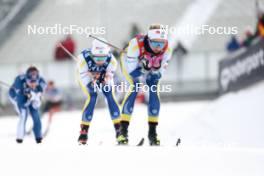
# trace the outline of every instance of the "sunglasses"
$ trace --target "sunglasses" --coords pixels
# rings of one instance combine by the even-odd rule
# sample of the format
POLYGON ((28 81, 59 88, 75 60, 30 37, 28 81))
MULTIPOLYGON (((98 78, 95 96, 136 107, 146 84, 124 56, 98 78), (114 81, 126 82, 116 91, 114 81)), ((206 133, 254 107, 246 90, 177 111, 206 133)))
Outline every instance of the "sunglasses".
POLYGON ((165 42, 159 41, 153 41, 149 40, 149 42, 152 48, 158 48, 158 47, 162 49, 163 48, 165 47, 165 42))
POLYGON ((98 62, 99 61, 106 61, 108 57, 106 56, 93 56, 94 61, 98 62))

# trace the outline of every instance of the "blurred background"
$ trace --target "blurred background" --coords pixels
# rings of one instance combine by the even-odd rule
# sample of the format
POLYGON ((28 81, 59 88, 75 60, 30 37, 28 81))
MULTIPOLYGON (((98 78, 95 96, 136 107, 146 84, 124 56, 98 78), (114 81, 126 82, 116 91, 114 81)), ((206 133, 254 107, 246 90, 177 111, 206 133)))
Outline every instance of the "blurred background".
MULTIPOLYGON (((231 58, 247 51, 250 46, 258 43, 261 37, 257 32, 263 2, 244 0, 215 0, 211 1, 207 0, 141 0, 139 4, 132 0, 123 1, 119 0, 112 1, 107 0, 0 0, 0 80, 12 85, 16 75, 23 72, 31 65, 36 65, 45 79, 53 81, 56 87, 61 90, 63 101, 63 110, 81 109, 84 99, 83 95, 75 79, 75 62, 56 45, 61 41, 73 54, 77 55, 84 49, 90 47, 92 39, 76 33, 69 35, 62 34, 36 35, 28 34, 28 26, 53 26, 58 24, 64 26, 77 25, 82 27, 91 26, 98 31, 103 26, 106 33, 102 36, 112 43, 122 48, 136 33, 145 33, 149 25, 153 23, 159 23, 178 28, 190 25, 196 26, 207 25, 215 27, 236 27, 238 34, 213 34, 206 33, 199 35, 185 35, 175 32, 170 32, 170 38, 174 52, 169 67, 162 80, 162 84, 172 84, 172 93, 161 93, 161 101, 180 101, 211 100, 221 96, 221 87, 219 79, 219 62, 224 59, 231 58)), ((0 86, 0 115, 14 113, 7 96, 7 87, 0 86)), ((105 106, 101 96, 97 107, 105 106)), ((118 79, 123 79, 119 70, 118 79)), ((118 52, 114 51, 118 59, 118 52)))

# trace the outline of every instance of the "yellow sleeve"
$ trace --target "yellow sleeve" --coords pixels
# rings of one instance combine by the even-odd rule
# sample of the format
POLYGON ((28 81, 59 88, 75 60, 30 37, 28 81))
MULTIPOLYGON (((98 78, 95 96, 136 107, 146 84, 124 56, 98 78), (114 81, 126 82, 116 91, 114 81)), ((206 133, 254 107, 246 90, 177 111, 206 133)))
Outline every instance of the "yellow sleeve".
POLYGON ((132 58, 138 58, 140 54, 138 43, 136 38, 133 38, 129 43, 129 45, 127 51, 127 57, 132 58))

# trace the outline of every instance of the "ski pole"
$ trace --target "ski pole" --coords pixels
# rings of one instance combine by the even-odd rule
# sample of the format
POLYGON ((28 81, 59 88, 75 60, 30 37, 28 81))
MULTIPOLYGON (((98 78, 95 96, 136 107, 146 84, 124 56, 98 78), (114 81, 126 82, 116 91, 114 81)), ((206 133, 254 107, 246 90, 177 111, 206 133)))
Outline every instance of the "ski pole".
POLYGON ((120 52, 126 53, 126 51, 108 42, 104 41, 97 37, 90 34, 89 37, 90 37, 103 43, 119 51, 120 52))
POLYGON ((259 4, 259 1, 257 0, 255 2, 256 14, 258 19, 259 4))
POLYGON ((18 90, 14 87, 5 82, 0 80, 0 84, 1 84, 8 88, 14 89, 16 91, 18 90))
POLYGON ((18 90, 16 88, 3 81, 0 80, 0 85, 2 85, 10 89, 13 89, 16 93, 18 90))
POLYGON ((1 84, 7 87, 8 88, 12 88, 12 86, 7 83, 0 80, 0 84, 1 84))

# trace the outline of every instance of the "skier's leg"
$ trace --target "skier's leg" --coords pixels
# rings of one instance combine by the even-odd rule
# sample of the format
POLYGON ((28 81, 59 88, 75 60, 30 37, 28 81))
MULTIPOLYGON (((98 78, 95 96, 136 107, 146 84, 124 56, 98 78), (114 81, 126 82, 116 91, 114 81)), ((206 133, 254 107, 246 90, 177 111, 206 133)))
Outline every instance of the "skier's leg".
POLYGON ((84 88, 84 91, 87 97, 87 99, 83 108, 82 120, 81 124, 88 125, 89 125, 92 120, 93 116, 93 114, 97 98, 97 93, 95 89, 90 85, 92 84, 89 84, 85 90, 84 88))
POLYGON ((137 95, 136 86, 134 86, 138 83, 139 83, 138 79, 134 79, 136 80, 133 80, 132 84, 130 84, 131 89, 130 87, 129 91, 125 97, 122 103, 122 109, 121 120, 124 121, 128 122, 129 124, 131 117, 134 107, 135 102, 137 95))
POLYGON ((121 66, 122 72, 126 79, 126 80, 129 84, 129 89, 126 96, 125 97, 122 104, 121 121, 121 134, 118 138, 118 142, 121 144, 127 144, 128 142, 128 128, 131 117, 133 110, 135 101, 137 94, 137 89, 136 87, 139 82, 139 77, 141 76, 142 72, 141 73, 141 68, 138 67, 138 61, 134 62, 129 61, 129 57, 128 59, 124 54, 121 57, 121 66))
POLYGON ((148 113, 148 122, 151 123, 158 123, 158 119, 160 110, 160 100, 159 96, 158 87, 159 85, 157 84, 153 84, 155 85, 149 85, 150 87, 149 92, 149 96, 148 113))
POLYGON ((41 122, 39 110, 34 108, 31 104, 29 107, 29 109, 33 122, 33 130, 35 137, 35 139, 37 143, 41 143, 42 141, 42 124, 41 122))
POLYGON ((112 87, 110 85, 106 85, 105 88, 102 89, 107 101, 108 106, 112 121, 113 121, 114 126, 116 133, 116 137, 118 137, 120 133, 120 111, 118 103, 115 97, 114 91, 112 87))
POLYGON ((121 134, 118 138, 118 142, 121 144, 127 144, 128 142, 128 129, 131 117, 134 107, 135 102, 137 95, 138 92, 137 91, 136 84, 140 82, 139 81, 138 79, 129 80, 130 84, 129 90, 123 101, 122 106, 121 123, 120 121, 121 129, 121 134))
POLYGON ((83 108, 82 119, 81 124, 81 128, 80 135, 78 139, 78 141, 82 144, 86 144, 88 138, 87 134, 88 134, 89 127, 93 117, 93 114, 97 98, 97 93, 95 89, 90 82, 87 86, 85 86, 80 82, 81 87, 83 91, 87 98, 87 99, 83 108))
POLYGON ((18 143, 22 143, 25 135, 26 125, 26 124, 28 113, 27 109, 24 107, 18 107, 19 117, 19 121, 17 127, 17 135, 16 140, 18 143))
POLYGON ((157 136, 156 128, 158 124, 158 120, 160 109, 159 89, 159 85, 158 80, 153 79, 151 76, 147 78, 146 82, 149 87, 149 95, 148 114, 148 119, 149 129, 148 136, 150 143, 150 145, 160 145, 160 141, 157 136))

